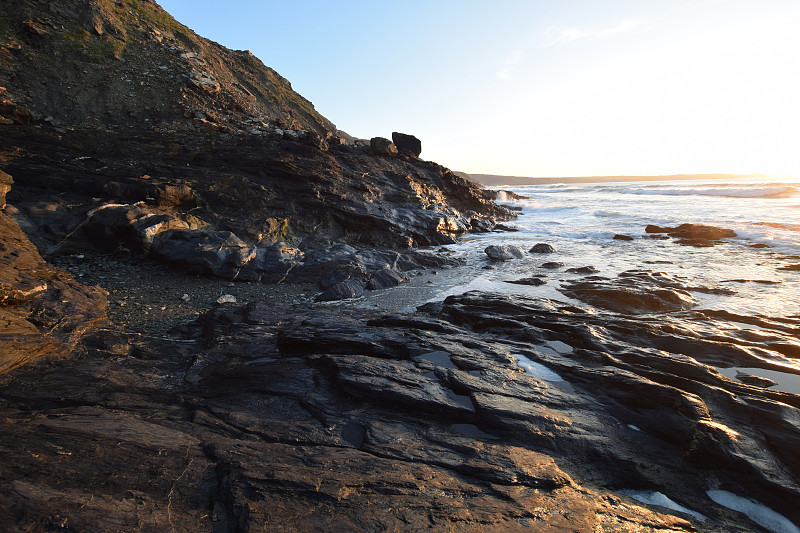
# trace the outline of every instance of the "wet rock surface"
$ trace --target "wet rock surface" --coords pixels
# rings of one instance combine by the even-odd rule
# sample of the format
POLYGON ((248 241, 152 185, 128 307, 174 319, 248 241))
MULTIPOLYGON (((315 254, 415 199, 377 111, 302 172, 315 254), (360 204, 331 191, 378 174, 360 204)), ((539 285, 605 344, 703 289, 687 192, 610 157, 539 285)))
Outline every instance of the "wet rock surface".
POLYGON ((647 225, 644 231, 652 236, 659 236, 659 234, 666 234, 676 239, 679 244, 700 247, 708 247, 717 244, 723 239, 736 237, 737 235, 733 230, 712 226, 692 224, 687 223, 674 227, 661 227, 654 225, 647 225))
POLYGON ((525 256, 524 252, 519 247, 512 245, 489 245, 484 251, 489 259, 493 261, 509 261, 515 259, 520 259, 525 256))
MULTIPOLYGON (((797 522, 798 396, 729 380, 707 365, 758 360, 747 353, 763 345, 745 337, 715 340, 690 332, 676 336, 670 317, 603 317, 556 302, 468 292, 428 306, 415 315, 380 314, 342 308, 275 305, 271 302, 219 304, 182 337, 157 338, 104 329, 85 338, 80 355, 26 366, 0 378, 0 419, 5 427, 0 444, 6 459, 0 486, 0 509, 19 530, 41 522, 106 531, 171 528, 177 531, 270 529, 309 530, 429 529, 435 531, 519 530, 757 531, 747 518, 712 502, 705 493, 711 487, 748 495, 797 522), (663 508, 648 508, 618 492, 624 490, 660 491, 684 507, 703 513, 706 521, 663 508)), ((697 313, 698 324, 714 322, 713 316, 697 313)))

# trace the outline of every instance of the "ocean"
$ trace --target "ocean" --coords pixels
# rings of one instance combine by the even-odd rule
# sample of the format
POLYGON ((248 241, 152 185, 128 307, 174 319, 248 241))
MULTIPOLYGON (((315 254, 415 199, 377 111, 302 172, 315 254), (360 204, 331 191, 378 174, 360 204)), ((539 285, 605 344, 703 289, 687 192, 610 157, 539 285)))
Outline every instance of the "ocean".
MULTIPOLYGON (((680 305, 650 310, 650 315, 662 315, 680 328, 700 331, 704 335, 746 342, 756 363, 720 368, 722 373, 734 379, 738 371, 778 381, 777 389, 800 394, 800 235, 800 181, 777 182, 766 179, 729 180, 558 184, 499 187, 499 202, 519 209, 519 217, 505 224, 514 230, 464 236, 457 244, 439 248, 442 252, 463 258, 465 266, 422 275, 395 289, 393 298, 385 294, 368 296, 362 305, 411 311, 422 302, 431 302, 471 290, 546 299, 578 306, 594 313, 626 313, 623 290, 644 291, 680 305), (707 247, 684 246, 671 238, 654 238, 644 230, 648 224, 671 228, 686 223, 709 225, 733 230, 737 235, 707 247), (526 252, 536 243, 548 243, 558 251, 550 254, 527 254, 521 259, 504 262, 491 262, 483 251, 489 245, 514 245, 526 252), (603 306, 581 296, 589 283, 593 290, 611 288, 621 295, 623 308, 603 306), (515 284, 510 282, 537 276, 543 284, 535 286, 515 284), (614 235, 630 236, 632 240, 615 240, 614 235), (763 337, 763 348, 754 348, 763 337), (778 351, 768 348, 781 345, 778 351)), ((634 316, 644 311, 631 308, 634 316)))

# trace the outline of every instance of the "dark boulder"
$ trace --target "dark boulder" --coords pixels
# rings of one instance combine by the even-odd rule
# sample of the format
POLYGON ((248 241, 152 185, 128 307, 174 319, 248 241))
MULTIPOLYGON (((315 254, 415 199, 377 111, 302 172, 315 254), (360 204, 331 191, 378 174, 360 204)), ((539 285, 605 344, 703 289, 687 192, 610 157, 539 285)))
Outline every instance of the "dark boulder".
POLYGON ((507 261, 524 257, 524 252, 516 246, 510 245, 502 246, 492 245, 487 247, 484 251, 491 261, 507 261))
POLYGON ((515 280, 507 280, 504 282, 512 284, 532 286, 540 286, 546 284, 547 282, 546 280, 540 277, 529 277, 527 278, 523 278, 515 280))
POLYGON ((421 153, 421 141, 417 138, 415 136, 396 132, 392 132, 392 140, 397 149, 400 154, 407 154, 418 158, 421 153))
POLYGON ((309 132, 304 132, 301 136, 301 141, 308 145, 323 151, 327 151, 329 147, 328 142, 322 136, 317 133, 308 131, 309 132))
POLYGON ((369 290, 379 290, 394 287, 399 285, 405 281, 405 277, 395 270, 388 268, 384 268, 374 274, 365 287, 369 290))
POLYGON ((208 274, 225 279, 233 280, 237 278, 240 271, 245 264, 256 256, 256 249, 246 244, 233 233, 225 231, 177 229, 161 233, 155 240, 150 251, 151 256, 191 273, 208 274))
POLYGON ((363 295, 364 290, 362 285, 356 280, 349 279, 335 284, 316 297, 316 301, 335 301, 354 298, 363 295))
POLYGON ((613 237, 614 240, 629 241, 633 241, 634 237, 622 234, 615 234, 613 237))
POLYGON ((563 262, 554 261, 550 262, 546 262, 540 265, 540 268, 551 269, 557 269, 565 266, 567 265, 563 262))
POLYGON ((520 229, 514 227, 503 224, 502 224, 497 223, 494 228, 494 231, 503 232, 518 232, 519 230, 520 229))
POLYGON ((369 151, 374 155, 390 157, 397 155, 398 151, 397 147, 388 139, 381 137, 375 137, 370 140, 369 151))
POLYGON ((495 227, 495 223, 491 220, 479 218, 474 218, 470 220, 470 231, 474 233, 487 233, 492 231, 495 227))
POLYGON ((665 233, 672 237, 683 239, 695 239, 710 240, 714 241, 726 238, 733 238, 738 235, 732 230, 713 226, 690 224, 682 224, 676 227, 661 227, 653 225, 649 225, 645 227, 645 233, 665 233))
POLYGON ((529 251, 529 253, 539 254, 554 253, 557 251, 554 247, 548 244, 544 243, 538 243, 532 247, 529 251))
POLYGON ((598 269, 592 266, 585 266, 583 267, 575 267, 567 269, 566 272, 578 274, 593 274, 598 272, 598 269))

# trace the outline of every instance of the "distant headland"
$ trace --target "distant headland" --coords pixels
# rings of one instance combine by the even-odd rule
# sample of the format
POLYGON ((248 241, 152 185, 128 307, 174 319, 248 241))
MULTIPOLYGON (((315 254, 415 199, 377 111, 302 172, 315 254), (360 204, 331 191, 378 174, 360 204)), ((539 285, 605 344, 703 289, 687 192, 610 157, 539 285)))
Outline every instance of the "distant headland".
POLYGON ((688 174, 645 176, 596 176, 574 177, 531 177, 460 173, 465 177, 485 186, 514 185, 527 185, 561 183, 592 183, 615 182, 657 181, 680 180, 705 180, 728 179, 756 179, 768 176, 761 174, 688 174))

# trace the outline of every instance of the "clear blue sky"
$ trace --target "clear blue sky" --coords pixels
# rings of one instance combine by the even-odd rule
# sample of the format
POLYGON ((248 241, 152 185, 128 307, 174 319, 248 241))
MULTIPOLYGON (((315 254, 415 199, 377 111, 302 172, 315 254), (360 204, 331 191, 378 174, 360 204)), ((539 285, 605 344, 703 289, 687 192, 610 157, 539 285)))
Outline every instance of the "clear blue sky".
POLYGON ((423 157, 465 172, 532 176, 631 175, 726 172, 800 174, 800 0, 515 0, 296 1, 158 0, 161 6, 196 32, 233 49, 248 49, 279 73, 341 129, 357 137, 389 136, 393 130, 414 134, 423 141, 423 157))

